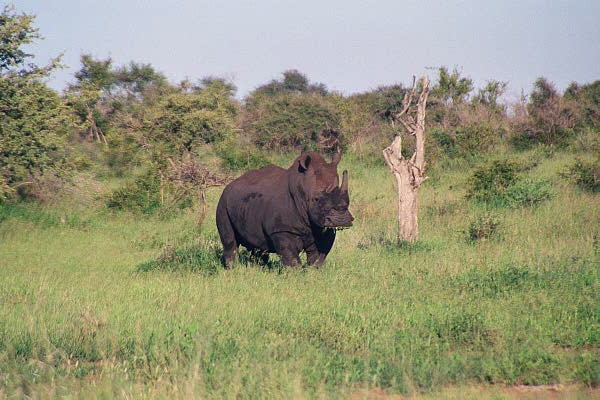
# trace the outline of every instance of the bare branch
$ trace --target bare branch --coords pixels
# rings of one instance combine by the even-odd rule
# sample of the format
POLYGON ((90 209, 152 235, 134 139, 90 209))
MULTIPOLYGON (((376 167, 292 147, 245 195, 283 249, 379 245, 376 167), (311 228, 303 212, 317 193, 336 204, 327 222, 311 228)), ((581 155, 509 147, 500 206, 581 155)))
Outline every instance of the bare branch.
POLYGON ((424 170, 425 164, 424 154, 425 150, 424 142, 425 114, 426 104, 429 91, 429 81, 427 76, 423 76, 420 80, 422 84, 422 89, 417 105, 417 114, 415 130, 416 144, 415 154, 416 154, 415 164, 421 171, 424 170))
POLYGON ((401 116, 405 114, 409 109, 412 102, 412 99, 414 95, 416 86, 415 85, 415 76, 413 76, 413 83, 410 91, 407 93, 405 95, 402 102, 402 110, 398 113, 394 114, 393 117, 394 119, 399 120, 401 116))

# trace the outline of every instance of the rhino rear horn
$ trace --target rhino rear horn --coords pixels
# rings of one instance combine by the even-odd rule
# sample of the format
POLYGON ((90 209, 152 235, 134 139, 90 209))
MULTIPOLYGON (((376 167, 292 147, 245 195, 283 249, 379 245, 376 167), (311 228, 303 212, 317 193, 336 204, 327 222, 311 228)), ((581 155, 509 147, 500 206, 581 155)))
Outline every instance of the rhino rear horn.
POLYGON ((342 182, 340 188, 341 191, 343 192, 347 192, 348 190, 348 174, 347 170, 344 170, 342 176, 342 182))

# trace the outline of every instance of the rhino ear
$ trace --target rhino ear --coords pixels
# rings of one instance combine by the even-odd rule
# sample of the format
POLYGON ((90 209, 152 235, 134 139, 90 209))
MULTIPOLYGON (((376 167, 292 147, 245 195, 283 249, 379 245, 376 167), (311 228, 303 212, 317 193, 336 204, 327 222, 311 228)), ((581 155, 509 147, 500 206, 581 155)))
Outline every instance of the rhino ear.
POLYGON ((300 157, 299 162, 299 172, 305 172, 309 167, 311 160, 311 156, 303 152, 300 157))

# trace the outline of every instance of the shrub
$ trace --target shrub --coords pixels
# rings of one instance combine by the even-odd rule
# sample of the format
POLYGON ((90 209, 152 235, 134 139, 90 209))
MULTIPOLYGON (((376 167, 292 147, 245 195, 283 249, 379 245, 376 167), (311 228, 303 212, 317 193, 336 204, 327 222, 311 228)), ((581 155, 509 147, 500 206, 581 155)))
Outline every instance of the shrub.
POLYGON ((60 57, 53 59, 50 65, 38 66, 28 61, 33 55, 28 53, 25 48, 41 37, 33 23, 35 17, 24 13, 18 15, 13 6, 5 5, 0 10, 0 177, 0 199, 12 196, 17 190, 35 182, 35 176, 51 170, 61 173, 65 168, 69 154, 66 139, 74 128, 74 122, 70 117, 63 99, 53 90, 46 85, 45 80, 58 65, 60 57))
POLYGON ((116 190, 110 194, 106 202, 108 208, 120 210, 127 210, 136 212, 140 212, 148 214, 153 212, 161 206, 160 191, 160 180, 157 174, 148 173, 136 179, 133 183, 126 185, 116 190))
POLYGON ((10 77, 0 76, 0 107, 3 111, 0 123, 0 196, 7 196, 14 192, 15 188, 31 185, 36 176, 51 170, 59 173, 67 171, 69 166, 68 160, 69 150, 66 139, 73 129, 73 125, 62 99, 42 82, 33 78, 10 77))
POLYGON ((593 128, 596 130, 600 129, 600 80, 597 80, 592 83, 581 85, 573 82, 565 91, 564 98, 575 102, 580 106, 579 123, 581 126, 593 128))
POLYGON ((175 152, 193 151, 198 144, 218 142, 233 134, 234 128, 235 106, 232 100, 225 97, 220 98, 206 89, 190 93, 174 93, 160 100, 154 109, 150 109, 145 128, 149 133, 148 140, 169 147, 175 152))
POLYGON ((137 266, 137 270, 141 272, 147 272, 155 270, 174 271, 184 271, 199 272, 208 275, 216 273, 221 267, 219 246, 214 245, 207 245, 203 246, 192 246, 175 249, 171 247, 167 247, 157 259, 142 263, 137 266))
POLYGON ((223 166, 228 169, 234 171, 256 169, 264 167, 270 163, 269 159, 264 155, 254 146, 250 144, 245 146, 233 141, 227 141, 215 146, 215 151, 220 158, 223 166))
POLYGON ((536 80, 526 108, 527 114, 514 124, 515 135, 511 137, 512 144, 519 148, 526 148, 537 143, 562 146, 574 135, 579 112, 576 101, 570 98, 561 96, 551 82, 542 77, 536 80))
POLYGON ((491 150, 498 140, 499 135, 495 128, 490 124, 484 121, 476 121, 463 124, 453 129, 447 130, 438 127, 433 129, 431 135, 439 148, 447 155, 451 157, 473 155, 491 150))
POLYGON ((531 287, 538 283, 541 277, 526 266, 518 266, 510 264, 505 264, 499 269, 492 271, 485 271, 478 268, 474 268, 458 276, 456 280, 456 285, 462 290, 467 290, 479 293, 486 297, 496 297, 500 295, 509 295, 516 291, 523 290, 531 287))
POLYGON ((481 166, 475 170, 469 181, 469 185, 467 197, 497 207, 510 207, 529 206, 534 205, 551 198, 554 194, 551 183, 545 180, 522 180, 518 174, 529 167, 510 160, 497 160, 488 164, 481 166))
POLYGON ((433 333, 440 341, 445 342, 454 347, 461 346, 473 346, 477 344, 490 344, 492 340, 492 332, 487 326, 484 319, 480 313, 467 310, 459 310, 461 312, 451 311, 438 316, 432 315, 427 323, 428 333, 433 333))
POLYGON ((600 128, 583 127, 580 131, 579 130, 573 140, 572 145, 572 149, 577 152, 592 154, 600 154, 600 128))
POLYGON ((485 214, 477 217, 471 221, 468 228, 466 232, 468 242, 474 242, 480 240, 486 240, 498 235, 499 229, 501 223, 498 217, 492 214, 485 214))
POLYGON ((577 356, 576 362, 575 373, 576 377, 587 386, 596 388, 600 386, 600 356, 591 352, 586 351, 577 356))
POLYGON ((140 164, 142 156, 138 145, 131 135, 117 134, 109 136, 108 141, 109 145, 104 150, 107 165, 114 174, 119 177, 125 176, 127 172, 131 169, 132 165, 140 164))
POLYGON ((315 149, 319 149, 320 134, 327 128, 339 129, 340 123, 340 117, 338 109, 327 97, 312 93, 284 93, 271 97, 261 97, 249 102, 243 123, 244 131, 248 132, 257 146, 267 149, 286 150, 304 147, 315 149))
MULTIPOLYGON (((433 142, 436 146, 432 149, 435 153, 436 147, 439 148, 442 153, 450 157, 454 157, 459 154, 459 150, 457 145, 456 140, 448 131, 438 127, 431 129, 430 136, 433 140, 433 142)), ((428 153, 432 153, 429 150, 428 153)))
POLYGON ((565 172, 561 173, 561 176, 585 191, 592 192, 600 192, 600 160, 593 162, 587 162, 578 159, 573 164, 568 167, 565 172))
POLYGON ((484 202, 489 202, 494 200, 510 186, 514 184, 518 178, 519 165, 515 162, 510 160, 496 160, 488 164, 484 165, 475 170, 469 181, 469 187, 467 197, 475 199, 484 202))
POLYGON ((523 346, 520 351, 516 352, 512 355, 513 360, 516 383, 528 385, 539 385, 552 383, 557 381, 559 368, 559 360, 556 355, 545 350, 531 346, 523 346))
POLYGON ((540 203, 553 197, 554 193, 551 183, 545 180, 522 180, 524 181, 519 181, 505 190, 500 199, 498 199, 499 203, 510 207, 531 206, 540 203))

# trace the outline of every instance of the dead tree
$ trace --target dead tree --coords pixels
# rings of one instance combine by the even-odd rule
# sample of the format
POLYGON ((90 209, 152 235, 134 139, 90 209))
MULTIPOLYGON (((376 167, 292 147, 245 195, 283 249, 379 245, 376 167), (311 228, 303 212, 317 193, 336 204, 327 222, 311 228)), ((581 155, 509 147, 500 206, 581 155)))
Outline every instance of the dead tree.
POLYGON ((89 140, 92 141, 104 142, 104 144, 108 144, 106 138, 101 129, 97 126, 96 121, 93 115, 93 108, 89 108, 87 114, 86 118, 86 122, 88 126, 86 130, 87 135, 89 140))
POLYGON ((393 125, 396 121, 401 123, 409 134, 415 136, 415 149, 409 160, 402 155, 401 136, 399 131, 390 145, 384 149, 383 154, 387 164, 396 178, 398 199, 398 240, 413 243, 418 237, 418 192, 420 185, 428 178, 424 175, 425 161, 424 132, 426 103, 429 91, 429 81, 426 75, 420 78, 420 86, 421 92, 415 106, 413 100, 416 88, 414 76, 411 90, 404 97, 401 110, 391 116, 393 125))
POLYGON ((197 225, 200 226, 203 222, 206 215, 206 191, 209 187, 222 186, 226 181, 226 179, 209 170, 208 168, 200 163, 187 152, 180 161, 176 162, 169 158, 168 160, 169 166, 166 176, 161 173, 161 204, 164 204, 164 182, 170 182, 172 187, 173 195, 171 200, 167 207, 172 207, 186 197, 191 196, 196 198, 199 197, 200 203, 200 208, 197 220, 197 225))

